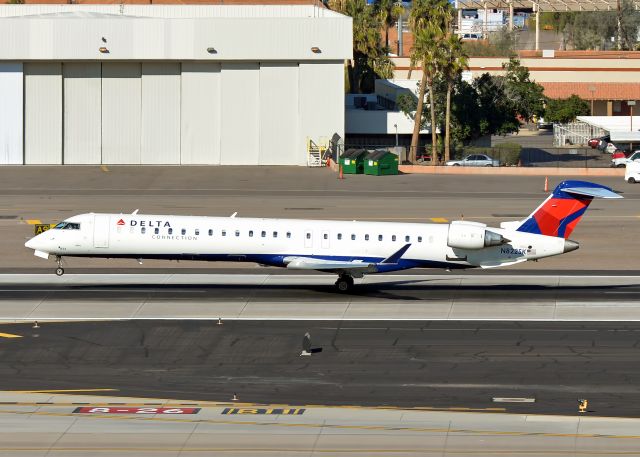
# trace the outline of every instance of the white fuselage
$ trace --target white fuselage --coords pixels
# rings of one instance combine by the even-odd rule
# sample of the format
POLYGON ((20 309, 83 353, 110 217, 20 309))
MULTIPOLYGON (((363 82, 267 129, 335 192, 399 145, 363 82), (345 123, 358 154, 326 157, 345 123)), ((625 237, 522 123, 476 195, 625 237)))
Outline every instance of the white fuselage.
POLYGON ((438 224, 318 220, 152 215, 96 214, 90 213, 71 217, 67 221, 79 224, 79 228, 50 230, 35 237, 26 244, 40 255, 151 259, 250 261, 269 265, 287 266, 286 258, 297 257, 352 261, 380 262, 406 245, 411 244, 399 261, 379 271, 387 271, 417 267, 458 268, 501 266, 565 253, 565 239, 496 228, 489 229, 505 237, 509 243, 478 249, 459 249, 448 246, 449 224, 438 224))

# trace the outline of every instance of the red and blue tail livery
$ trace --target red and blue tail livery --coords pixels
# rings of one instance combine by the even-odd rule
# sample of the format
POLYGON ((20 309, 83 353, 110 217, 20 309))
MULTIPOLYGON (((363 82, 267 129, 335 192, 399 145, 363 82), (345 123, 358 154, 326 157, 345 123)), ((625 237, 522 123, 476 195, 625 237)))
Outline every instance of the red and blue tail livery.
POLYGON ((610 199, 622 197, 606 186, 584 181, 567 180, 559 184, 552 193, 520 226, 517 231, 565 238, 569 237, 594 198, 601 198, 610 199))

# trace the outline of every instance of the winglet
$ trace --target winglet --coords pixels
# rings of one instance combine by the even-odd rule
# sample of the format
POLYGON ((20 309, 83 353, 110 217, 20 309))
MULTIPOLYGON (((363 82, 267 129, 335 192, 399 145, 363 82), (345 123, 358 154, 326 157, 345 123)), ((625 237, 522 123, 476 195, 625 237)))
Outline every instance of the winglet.
POLYGON ((393 254, 387 258, 383 260, 382 260, 381 264, 394 264, 398 262, 398 261, 410 247, 411 245, 410 243, 405 245, 393 254))

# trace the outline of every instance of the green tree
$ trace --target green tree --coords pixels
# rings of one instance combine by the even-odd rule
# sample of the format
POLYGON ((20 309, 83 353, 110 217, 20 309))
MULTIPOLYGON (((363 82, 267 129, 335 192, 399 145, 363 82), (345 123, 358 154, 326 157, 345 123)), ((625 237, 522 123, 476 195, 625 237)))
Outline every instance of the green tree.
POLYGON ((545 115, 545 120, 551 122, 564 124, 565 123, 574 122, 577 116, 590 114, 590 107, 587 101, 574 94, 570 97, 566 99, 551 99, 547 100, 545 115))
POLYGON ((393 76, 393 64, 384 50, 380 39, 381 21, 372 6, 367 4, 366 0, 331 0, 328 6, 341 13, 352 17, 353 23, 353 60, 349 62, 347 69, 349 78, 349 85, 352 92, 356 93, 369 92, 373 91, 375 77, 388 78, 393 76))
POLYGON ((390 51, 389 40, 389 29, 394 26, 399 17, 405 12, 401 2, 393 0, 375 0, 374 7, 383 25, 385 33, 385 46, 387 53, 390 51))
POLYGON ((411 51, 410 64, 411 69, 420 63, 423 72, 418 91, 418 96, 410 152, 410 161, 415 162, 425 94, 428 88, 430 110, 431 114, 432 157, 436 158, 437 136, 433 90, 434 79, 443 66, 444 56, 443 45, 453 17, 452 5, 446 0, 414 0, 409 17, 409 24, 413 31, 414 37, 414 45, 411 51))
POLYGON ((530 74, 528 69, 522 65, 517 58, 513 57, 502 67, 507 71, 504 77, 505 92, 516 112, 526 121, 531 121, 535 115, 538 117, 544 115, 544 90, 542 86, 530 80, 530 74))
POLYGON ((451 119, 451 98, 456 80, 468 66, 468 57, 465 53, 462 41, 458 35, 450 33, 444 44, 444 57, 443 61, 442 74, 447 86, 446 92, 445 113, 445 130, 444 153, 444 162, 448 161, 450 157, 451 119))

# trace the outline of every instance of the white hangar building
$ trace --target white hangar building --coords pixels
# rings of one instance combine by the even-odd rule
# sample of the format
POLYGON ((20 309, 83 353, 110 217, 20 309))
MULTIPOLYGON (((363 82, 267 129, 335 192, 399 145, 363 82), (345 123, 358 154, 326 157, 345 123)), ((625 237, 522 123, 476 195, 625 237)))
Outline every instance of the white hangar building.
POLYGON ((0 5, 0 164, 226 164, 306 165, 308 137, 316 142, 336 134, 344 138, 344 61, 352 55, 352 19, 314 5, 284 6, 266 5, 28 5, 0 5))

